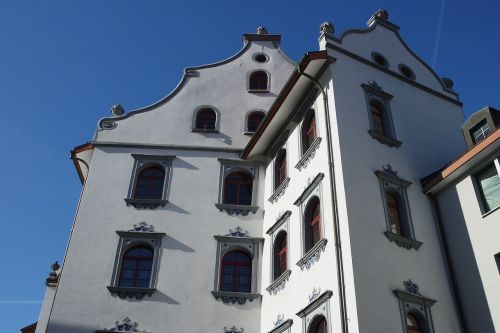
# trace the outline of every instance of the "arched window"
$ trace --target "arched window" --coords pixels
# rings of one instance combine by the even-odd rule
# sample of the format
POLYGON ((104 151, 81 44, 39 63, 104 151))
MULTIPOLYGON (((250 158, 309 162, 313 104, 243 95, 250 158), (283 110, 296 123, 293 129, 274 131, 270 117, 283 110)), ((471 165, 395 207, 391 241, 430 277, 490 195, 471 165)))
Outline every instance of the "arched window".
POLYGON ((384 110, 382 106, 378 103, 372 101, 370 104, 371 115, 372 119, 372 128, 374 131, 379 133, 383 135, 386 135, 386 133, 384 121, 384 110))
POLYGON ((327 333, 327 322, 324 316, 320 315, 318 316, 316 316, 312 323, 310 325, 308 331, 308 333, 327 333))
POLYGON ((150 286, 150 282, 152 271, 154 252, 150 247, 144 246, 136 246, 127 250, 124 255, 121 264, 119 283, 119 287, 130 287, 147 288, 150 286))
POLYGON ((216 114, 214 110, 210 108, 204 108, 200 110, 199 110, 196 116, 196 129, 211 130, 215 129, 216 125, 216 114))
POLYGON ((247 131, 250 132, 255 132, 265 116, 265 113, 260 111, 255 111, 250 114, 247 119, 247 131))
POLYGON ((252 193, 253 179, 248 173, 244 172, 232 172, 226 176, 224 183, 224 193, 223 202, 224 204, 243 205, 251 205, 252 201, 252 193))
POLYGON ((425 332, 422 324, 418 317, 416 315, 409 313, 406 318, 407 324, 408 333, 423 333, 425 332))
POLYGON ((305 117, 304 122, 302 128, 302 143, 303 153, 305 153, 317 138, 316 122, 315 117, 314 110, 311 110, 307 116, 305 117))
POLYGON ((275 190, 282 184, 287 177, 287 167, 286 154, 286 150, 282 149, 279 153, 276 159, 275 166, 275 190))
POLYGON ((320 204, 318 197, 314 196, 309 202, 306 207, 305 214, 304 236, 305 236, 304 242, 306 254, 316 243, 322 239, 321 227, 320 204))
POLYGON ((287 234, 285 231, 281 231, 278 235, 275 240, 274 247, 274 279, 276 279, 287 270, 287 254, 288 250, 287 245, 287 234))
POLYGON ((252 268, 252 261, 249 255, 240 251, 232 251, 225 254, 222 260, 220 288, 221 291, 236 292, 242 292, 251 293, 252 268))
POLYGON ((401 209, 397 195, 393 193, 386 191, 386 197, 388 213, 389 220, 390 230, 393 234, 403 235, 402 224, 401 213, 401 209))
POLYGON ((162 199, 163 194, 163 190, 165 179, 165 171, 162 167, 158 165, 154 165, 143 169, 139 174, 137 178, 135 188, 134 195, 134 199, 162 199))
POLYGON ((255 71, 250 75, 249 82, 249 89, 252 90, 268 90, 268 76, 266 72, 262 71, 255 71))

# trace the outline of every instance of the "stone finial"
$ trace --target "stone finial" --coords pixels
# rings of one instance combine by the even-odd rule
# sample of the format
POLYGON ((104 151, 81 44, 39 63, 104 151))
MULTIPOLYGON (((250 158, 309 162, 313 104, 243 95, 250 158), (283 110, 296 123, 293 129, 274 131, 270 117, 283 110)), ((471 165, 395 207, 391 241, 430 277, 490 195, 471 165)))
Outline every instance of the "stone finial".
POLYGON ((450 89, 451 91, 453 88, 454 82, 449 78, 443 77, 442 80, 446 88, 450 89))
POLYGON ((320 33, 325 34, 333 34, 334 32, 334 27, 332 23, 328 21, 324 21, 320 26, 320 33))
POLYGON ((60 268, 60 266, 56 260, 51 266, 52 271, 49 274, 49 275, 46 280, 46 285, 53 285, 57 284, 59 277, 58 273, 57 272, 60 268))
POLYGON ((375 13, 374 15, 379 18, 384 20, 388 20, 389 19, 389 15, 387 11, 383 9, 378 9, 375 13))
POLYGON ((113 116, 120 116, 124 114, 124 108, 119 104, 115 104, 117 105, 113 105, 111 109, 111 112, 113 116))
POLYGON ((266 35, 268 34, 268 30, 264 27, 263 26, 259 26, 257 29, 256 33, 260 35, 266 35))

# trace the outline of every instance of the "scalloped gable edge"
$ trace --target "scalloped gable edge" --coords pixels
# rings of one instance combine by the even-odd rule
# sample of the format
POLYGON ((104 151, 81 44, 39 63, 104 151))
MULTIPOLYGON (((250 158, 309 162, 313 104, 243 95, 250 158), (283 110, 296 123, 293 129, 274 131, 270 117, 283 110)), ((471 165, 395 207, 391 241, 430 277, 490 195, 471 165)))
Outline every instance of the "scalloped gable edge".
POLYGON ((263 36, 267 36, 274 37, 269 39, 257 38, 251 38, 248 36, 260 36, 260 35, 250 34, 243 34, 245 42, 243 47, 235 54, 223 60, 214 63, 191 67, 184 68, 182 79, 174 89, 167 95, 156 102, 144 107, 132 110, 120 116, 108 117, 100 118, 97 125, 98 129, 102 129, 102 123, 106 121, 116 121, 125 119, 133 115, 149 111, 154 109, 166 103, 178 94, 185 85, 190 77, 193 77, 194 71, 208 68, 212 68, 224 65, 237 59, 245 53, 250 47, 253 41, 271 41, 279 54, 289 63, 294 66, 297 64, 287 56, 280 47, 279 44, 281 37, 280 35, 261 35, 263 36))
POLYGON ((410 48, 400 35, 398 26, 393 24, 389 22, 386 23, 379 20, 375 20, 374 24, 370 27, 365 29, 349 29, 345 31, 337 38, 331 35, 325 34, 327 40, 329 39, 341 45, 343 41, 348 35, 353 34, 365 34, 370 32, 374 30, 379 25, 393 32, 406 50, 420 63, 432 74, 439 83, 442 89, 446 92, 458 98, 459 94, 453 90, 449 89, 445 86, 443 81, 431 67, 414 52, 410 48))

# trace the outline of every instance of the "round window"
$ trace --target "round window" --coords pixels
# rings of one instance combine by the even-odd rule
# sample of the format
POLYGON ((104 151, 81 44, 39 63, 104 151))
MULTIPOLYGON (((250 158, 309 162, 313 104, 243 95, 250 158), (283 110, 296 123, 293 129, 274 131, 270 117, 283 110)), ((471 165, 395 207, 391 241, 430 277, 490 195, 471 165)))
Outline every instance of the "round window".
POLYGON ((399 64, 398 68, 401 74, 407 78, 413 80, 415 80, 415 75, 412 69, 406 65, 402 64, 399 64))
POLYGON ((258 53, 253 56, 254 60, 259 63, 264 63, 268 61, 269 61, 269 56, 267 54, 263 53, 258 53))
POLYGON ((379 65, 383 67, 387 68, 389 67, 389 63, 385 57, 381 54, 377 52, 372 52, 371 57, 374 62, 379 65))

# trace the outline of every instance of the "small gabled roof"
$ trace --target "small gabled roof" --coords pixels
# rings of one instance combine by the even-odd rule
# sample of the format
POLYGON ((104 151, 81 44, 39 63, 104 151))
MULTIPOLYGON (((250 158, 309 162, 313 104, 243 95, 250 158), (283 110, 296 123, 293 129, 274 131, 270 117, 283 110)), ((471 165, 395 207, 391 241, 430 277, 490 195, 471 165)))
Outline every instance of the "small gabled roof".
POLYGON ((248 159, 265 153, 272 143, 278 133, 288 121, 297 104, 300 103, 303 96, 313 83, 310 78, 303 75, 304 73, 316 79, 323 73, 329 63, 330 59, 326 51, 315 51, 306 53, 294 70, 283 88, 270 108, 267 114, 251 139, 246 146, 241 155, 242 159, 248 159))

